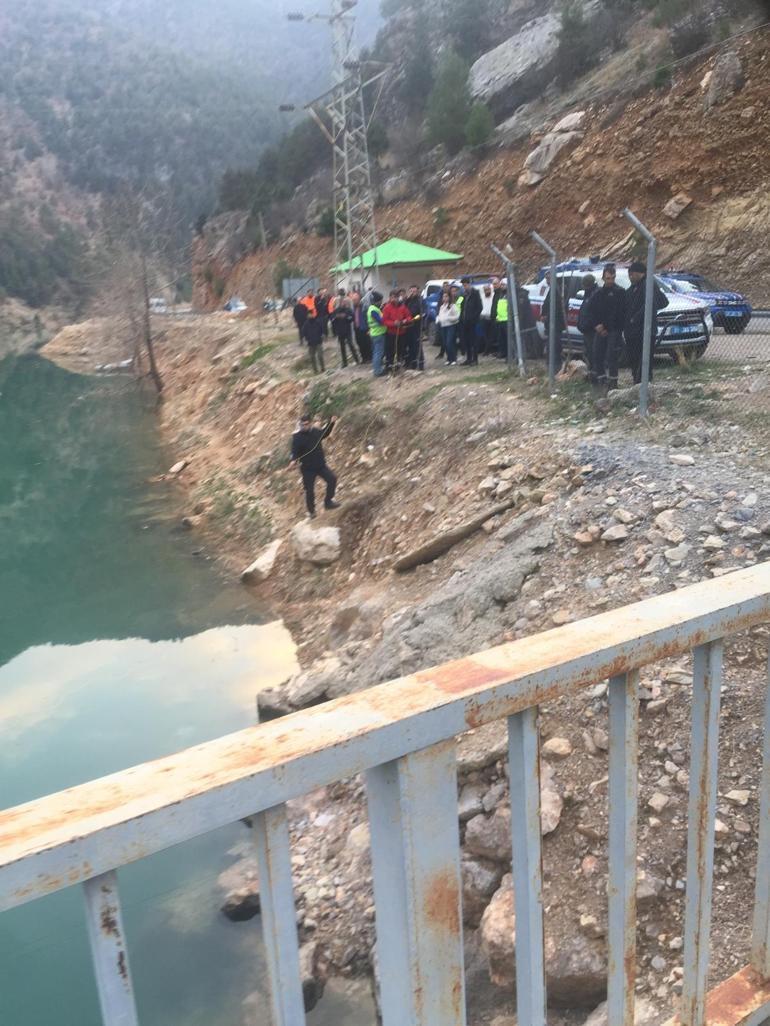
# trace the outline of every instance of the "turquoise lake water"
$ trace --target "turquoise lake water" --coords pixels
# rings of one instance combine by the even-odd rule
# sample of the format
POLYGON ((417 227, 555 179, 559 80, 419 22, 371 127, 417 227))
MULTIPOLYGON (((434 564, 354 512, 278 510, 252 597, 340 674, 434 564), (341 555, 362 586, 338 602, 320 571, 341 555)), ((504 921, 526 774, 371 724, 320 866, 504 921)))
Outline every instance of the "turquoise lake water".
MULTIPOLYGON (((130 379, 84 379, 37 357, 0 361, 0 807, 9 807, 252 724, 257 689, 282 680, 296 665, 289 633, 238 584, 226 580, 196 547, 201 541, 176 528, 179 518, 171 485, 147 484, 176 458, 160 446, 154 416, 130 379)), ((242 1000, 265 985, 259 922, 231 924, 218 911, 223 896, 216 879, 249 839, 245 828, 237 824, 120 870, 119 878, 141 1026, 244 1026, 242 1000)), ((9 1026, 94 1026, 100 1023, 79 888, 74 888, 0 916, 0 1023, 9 1026)), ((333 985, 308 1021, 316 1026, 370 1026, 373 1012, 363 988, 345 988, 333 985)))

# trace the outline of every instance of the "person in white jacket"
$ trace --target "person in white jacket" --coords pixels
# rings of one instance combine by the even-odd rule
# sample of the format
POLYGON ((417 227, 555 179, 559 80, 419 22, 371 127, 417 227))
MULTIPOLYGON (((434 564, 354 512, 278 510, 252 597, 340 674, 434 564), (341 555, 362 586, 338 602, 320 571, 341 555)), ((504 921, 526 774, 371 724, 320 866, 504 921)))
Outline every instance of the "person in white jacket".
POLYGON ((456 347, 457 329, 460 315, 460 311, 448 292, 443 292, 436 320, 440 333, 442 351, 445 356, 445 366, 455 366, 457 362, 456 357, 456 347))

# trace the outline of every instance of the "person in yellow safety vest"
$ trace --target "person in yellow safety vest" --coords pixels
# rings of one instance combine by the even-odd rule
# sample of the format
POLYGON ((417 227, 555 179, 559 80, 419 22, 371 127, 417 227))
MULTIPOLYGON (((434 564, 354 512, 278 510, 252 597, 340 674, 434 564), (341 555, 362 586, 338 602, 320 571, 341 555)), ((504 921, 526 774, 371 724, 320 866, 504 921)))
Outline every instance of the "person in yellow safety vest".
POLYGON ((501 359, 506 359, 508 351, 508 304, 509 302, 507 290, 503 285, 496 301, 497 350, 497 357, 501 359))
POLYGON ((384 369, 385 339, 387 330, 384 324, 380 306, 383 298, 379 292, 372 292, 370 305, 367 310, 367 325, 372 344, 372 360, 374 376, 381 376, 385 373, 384 369))

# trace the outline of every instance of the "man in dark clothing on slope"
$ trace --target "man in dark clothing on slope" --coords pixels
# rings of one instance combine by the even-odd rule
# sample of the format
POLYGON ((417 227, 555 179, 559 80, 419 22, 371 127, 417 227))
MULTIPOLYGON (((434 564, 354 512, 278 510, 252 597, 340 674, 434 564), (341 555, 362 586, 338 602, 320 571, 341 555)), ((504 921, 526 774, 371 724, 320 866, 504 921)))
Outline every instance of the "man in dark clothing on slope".
POLYGON ((309 314, 307 307, 298 297, 293 308, 293 317, 297 326, 299 337, 299 344, 302 345, 303 341, 303 326, 309 314))
POLYGON ((339 343, 342 365, 345 369, 348 364, 346 350, 349 350, 353 363, 357 364, 361 362, 357 351, 353 343, 352 334, 354 317, 352 307, 345 293, 344 289, 340 289, 331 316, 332 330, 339 343))
MULTIPOLYGON (((645 301, 646 297, 646 268, 642 262, 636 261, 629 266, 630 286, 626 293, 625 316, 623 330, 634 382, 637 385, 642 379, 645 301)), ((649 381, 653 378, 652 362, 657 332, 657 312, 668 305, 668 299, 653 278, 653 309, 651 341, 649 360, 649 381)))
POLYGON ((606 264, 603 270, 602 276, 603 284, 590 297, 585 315, 581 321, 587 329, 595 333, 593 348, 594 356, 594 371, 599 385, 611 390, 616 389, 618 384, 618 362, 625 316, 626 302, 626 290, 616 284, 616 269, 614 264, 606 264))
POLYGON ((337 508, 339 504, 334 501, 337 482, 336 476, 326 463, 322 443, 331 433, 336 422, 333 416, 323 428, 313 427, 313 417, 304 413, 300 419, 299 429, 292 435, 291 450, 291 466, 299 461, 308 512, 311 518, 315 518, 315 481, 318 476, 326 483, 326 492, 324 505, 327 510, 337 508))
POLYGON ((461 281, 464 291, 464 298, 460 310, 459 328, 460 334, 460 343, 465 352, 465 360, 463 365, 478 365, 478 349, 479 339, 477 334, 483 306, 481 296, 478 290, 472 285, 469 277, 463 277, 461 281))
POLYGON ((583 335, 584 361, 588 370, 589 380, 592 386, 598 386, 598 376, 596 370, 596 364, 594 355, 595 333, 594 329, 588 325, 587 317, 590 307, 590 299, 598 289, 595 277, 592 273, 587 273, 582 277, 583 299, 578 315, 577 324, 578 331, 583 335))

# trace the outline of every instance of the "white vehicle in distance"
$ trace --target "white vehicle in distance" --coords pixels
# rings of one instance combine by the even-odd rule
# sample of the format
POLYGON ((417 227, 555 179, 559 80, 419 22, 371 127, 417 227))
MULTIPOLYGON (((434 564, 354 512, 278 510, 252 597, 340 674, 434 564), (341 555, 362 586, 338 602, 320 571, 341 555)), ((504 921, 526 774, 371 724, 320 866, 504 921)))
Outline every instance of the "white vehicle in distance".
MULTIPOLYGON (((675 360, 682 355, 688 358, 699 358, 705 353, 713 331, 713 318, 708 303, 677 292, 656 274, 656 281, 668 299, 668 306, 657 313, 656 355, 668 354, 675 360)), ((557 265, 556 272, 567 306, 567 328, 562 338, 563 346, 578 355, 583 351, 583 337, 577 327, 578 316, 583 300, 583 276, 592 273, 601 287, 603 262, 575 259, 557 265)), ((536 282, 526 286, 544 352, 546 336, 543 314, 543 301, 548 291, 545 275, 549 268, 541 267, 536 282)), ((617 284, 626 289, 631 285, 627 265, 615 264, 617 284)))
POLYGON ((164 314, 168 313, 168 306, 164 297, 151 297, 149 300, 149 308, 151 313, 160 314, 164 314))

